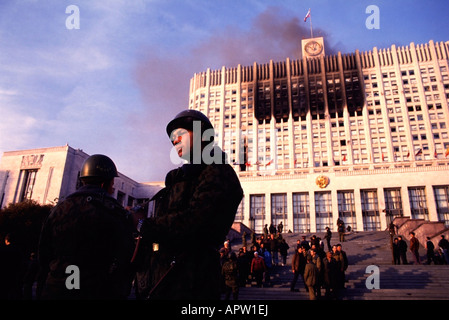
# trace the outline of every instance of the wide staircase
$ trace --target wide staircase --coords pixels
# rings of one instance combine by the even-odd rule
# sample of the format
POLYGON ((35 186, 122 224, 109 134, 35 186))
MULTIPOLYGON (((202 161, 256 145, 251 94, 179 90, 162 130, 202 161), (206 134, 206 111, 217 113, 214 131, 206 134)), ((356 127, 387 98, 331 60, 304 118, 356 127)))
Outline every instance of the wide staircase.
MULTIPOLYGON (((449 265, 426 265, 426 253, 424 248, 420 248, 421 264, 396 265, 392 264, 392 254, 390 246, 390 236, 386 231, 360 232, 348 234, 342 244, 343 250, 348 254, 349 266, 346 272, 346 281, 345 288, 340 293, 339 299, 346 300, 409 300, 415 299, 426 300, 449 299, 449 265), (366 270, 369 265, 376 265, 379 269, 379 289, 368 289, 366 283, 371 274, 366 270)), ((284 234, 283 235, 290 247, 286 266, 275 266, 270 271, 271 284, 261 288, 257 287, 255 281, 240 288, 239 300, 308 300, 309 296, 303 285, 301 277, 299 277, 296 287, 300 292, 290 292, 290 286, 293 275, 291 271, 291 261, 296 245, 296 241, 303 235, 309 239, 312 234, 284 234)), ((338 237, 335 232, 332 244, 338 243, 338 237)), ((238 241, 233 243, 233 249, 238 249, 240 245, 238 241)), ((413 262, 412 255, 408 251, 408 260, 413 262)), ((317 236, 324 237, 319 232, 317 236)), ((324 298, 324 288, 321 294, 324 298)))

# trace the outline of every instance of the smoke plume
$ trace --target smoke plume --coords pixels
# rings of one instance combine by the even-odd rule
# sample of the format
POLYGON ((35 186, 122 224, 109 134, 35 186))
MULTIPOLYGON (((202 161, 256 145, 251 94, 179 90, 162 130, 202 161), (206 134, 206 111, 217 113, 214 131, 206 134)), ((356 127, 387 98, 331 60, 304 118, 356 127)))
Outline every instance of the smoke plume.
MULTIPOLYGON (((135 78, 142 95, 146 109, 131 119, 133 123, 142 126, 142 133, 145 137, 146 148, 160 152, 153 152, 154 158, 147 160, 160 162, 161 145, 169 145, 165 132, 165 127, 169 120, 179 112, 188 107, 188 98, 190 79, 196 73, 206 71, 208 67, 214 70, 224 67, 236 67, 239 63, 243 66, 251 65, 255 62, 260 63, 267 63, 271 60, 276 61, 283 61, 288 57, 293 60, 301 59, 301 39, 310 37, 309 24, 304 22, 302 17, 298 17, 287 11, 278 7, 270 7, 254 18, 248 30, 240 26, 228 26, 216 31, 213 35, 190 48, 181 48, 175 52, 163 56, 150 48, 136 66, 135 78)), ((326 33, 320 29, 314 29, 314 36, 322 36, 326 38, 326 33)), ((335 51, 326 44, 326 53, 330 54, 335 51)), ((164 154, 169 149, 163 149, 164 154)), ((166 153, 166 160, 170 156, 166 153)))

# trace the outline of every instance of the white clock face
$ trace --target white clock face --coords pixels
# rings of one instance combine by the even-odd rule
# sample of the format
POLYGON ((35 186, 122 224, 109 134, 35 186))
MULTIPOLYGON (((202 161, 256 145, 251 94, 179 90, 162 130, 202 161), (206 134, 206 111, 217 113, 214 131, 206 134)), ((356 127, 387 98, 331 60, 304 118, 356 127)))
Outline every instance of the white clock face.
POLYGON ((307 54, 314 56, 319 54, 322 50, 322 45, 319 43, 315 41, 309 41, 305 46, 305 50, 307 54))

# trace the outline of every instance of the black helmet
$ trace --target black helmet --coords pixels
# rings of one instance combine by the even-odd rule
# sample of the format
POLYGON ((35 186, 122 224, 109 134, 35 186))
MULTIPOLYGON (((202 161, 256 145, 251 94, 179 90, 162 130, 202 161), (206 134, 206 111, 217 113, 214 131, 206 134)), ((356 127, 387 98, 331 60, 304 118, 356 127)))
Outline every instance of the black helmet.
POLYGON ((188 109, 190 110, 185 110, 177 114, 174 119, 169 122, 166 128, 167 133, 169 137, 174 130, 180 128, 188 129, 193 131, 193 121, 198 120, 196 121, 201 121, 202 125, 201 128, 202 132, 208 129, 214 129, 209 119, 201 112, 196 110, 192 110, 188 109))
POLYGON ((102 178, 106 180, 113 179, 114 177, 118 177, 118 173, 115 165, 113 161, 108 157, 104 155, 99 154, 95 154, 87 158, 84 163, 81 170, 80 174, 80 178, 86 178, 91 177, 102 178))

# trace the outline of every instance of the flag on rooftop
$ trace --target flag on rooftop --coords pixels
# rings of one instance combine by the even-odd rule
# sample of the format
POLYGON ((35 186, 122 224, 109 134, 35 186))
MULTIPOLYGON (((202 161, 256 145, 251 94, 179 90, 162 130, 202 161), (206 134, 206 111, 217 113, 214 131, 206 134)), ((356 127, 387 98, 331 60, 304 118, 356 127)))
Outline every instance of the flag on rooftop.
POLYGON ((305 17, 304 18, 304 22, 308 21, 307 20, 307 17, 308 19, 311 15, 311 10, 310 7, 305 17))

